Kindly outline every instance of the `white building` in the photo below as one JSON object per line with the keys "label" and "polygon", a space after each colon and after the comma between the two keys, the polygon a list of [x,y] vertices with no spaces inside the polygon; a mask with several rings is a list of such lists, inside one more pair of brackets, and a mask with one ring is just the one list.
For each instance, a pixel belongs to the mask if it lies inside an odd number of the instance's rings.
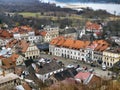
{"label": "white building", "polygon": [[59,27],[51,26],[46,26],[45,28],[44,26],[44,31],[41,32],[41,34],[43,37],[43,41],[45,42],[49,42],[54,38],[58,37],[59,35]]}
{"label": "white building", "polygon": [[[57,56],[64,57],[64,58],[68,58],[78,60],[89,62],[94,61],[101,60],[102,56],[102,54],[95,53],[96,51],[98,52],[102,52],[108,48],[109,46],[109,45],[106,41],[102,40],[97,40],[92,42],[88,41],[75,40],[71,39],[66,39],[63,37],[59,37],[54,39],[50,42],[49,49],[50,54]],[[101,59],[98,59],[99,58]]]}
{"label": "white building", "polygon": [[[51,60],[47,61],[46,60],[42,58],[42,60],[41,58],[38,62],[34,63],[32,63],[28,68],[30,69],[27,69],[28,71],[29,72],[34,72],[34,73],[37,77],[39,79],[43,81],[44,83],[46,79],[47,79],[52,75],[58,72],[62,72],[64,69],[64,67],[60,65],[60,64],[55,61]],[[31,71],[29,71],[29,70],[33,70]]]}
{"label": "white building", "polygon": [[22,27],[15,28],[10,32],[13,32],[13,35],[14,39],[21,40],[26,40],[32,42],[37,42],[35,43],[40,42],[42,41],[42,37],[39,35],[35,35],[35,30],[32,29],[32,28],[25,26],[20,26]]}

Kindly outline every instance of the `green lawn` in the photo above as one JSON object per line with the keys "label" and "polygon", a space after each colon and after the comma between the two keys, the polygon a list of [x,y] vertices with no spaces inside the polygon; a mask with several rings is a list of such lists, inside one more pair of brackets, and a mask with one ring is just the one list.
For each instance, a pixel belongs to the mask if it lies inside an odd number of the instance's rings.
{"label": "green lawn", "polygon": [[[39,13],[26,12],[22,12],[17,14],[23,15],[23,17],[28,17],[41,18],[52,18],[50,19],[57,20],[58,18],[58,17],[52,16],[48,16],[42,15]],[[77,15],[72,15],[74,16],[66,17],[60,17],[62,19],[68,18],[71,19],[82,19],[82,17]]]}
{"label": "green lawn", "polygon": [[25,17],[37,17],[37,15],[40,16],[40,13],[36,13],[28,12],[20,12],[22,13],[17,13],[24,16]]}

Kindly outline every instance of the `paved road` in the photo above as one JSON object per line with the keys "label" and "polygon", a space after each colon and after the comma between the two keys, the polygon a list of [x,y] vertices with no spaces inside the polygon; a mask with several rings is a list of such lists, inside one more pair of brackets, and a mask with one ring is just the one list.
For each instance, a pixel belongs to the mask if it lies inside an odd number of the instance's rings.
{"label": "paved road", "polygon": [[73,66],[77,66],[79,63],[80,67],[87,67],[89,69],[90,68],[94,68],[94,73],[99,76],[104,78],[109,79],[110,77],[109,75],[108,77],[108,72],[110,71],[105,70],[107,71],[104,71],[100,68],[102,67],[92,67],[88,64],[84,63],[80,61],[74,62],[77,60],[68,59],[60,57],[50,55],[46,54],[41,54],[41,57],[53,59],[53,58],[57,58],[58,61],[62,61],[65,65],[66,66],[70,64],[75,65]]}

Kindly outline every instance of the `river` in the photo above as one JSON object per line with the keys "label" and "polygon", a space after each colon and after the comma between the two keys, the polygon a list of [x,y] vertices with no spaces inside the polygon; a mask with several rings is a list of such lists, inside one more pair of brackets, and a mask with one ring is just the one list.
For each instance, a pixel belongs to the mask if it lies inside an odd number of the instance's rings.
{"label": "river", "polygon": [[79,6],[83,6],[92,8],[94,10],[99,10],[100,9],[105,10],[110,13],[113,14],[119,15],[120,17],[120,4],[106,3],[63,3],[57,2],[54,0],[42,0],[45,2],[56,3],[57,7],[58,6],[64,7],[70,5]]}

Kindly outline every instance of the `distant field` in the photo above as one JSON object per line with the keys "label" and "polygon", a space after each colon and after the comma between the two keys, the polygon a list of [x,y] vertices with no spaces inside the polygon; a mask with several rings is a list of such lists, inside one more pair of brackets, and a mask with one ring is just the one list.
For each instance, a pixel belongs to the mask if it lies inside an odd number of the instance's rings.
{"label": "distant field", "polygon": [[[54,20],[57,20],[58,18],[59,17],[51,16],[41,15],[40,13],[36,13],[28,12],[23,12],[18,14],[25,16],[23,17],[28,17],[41,18],[50,18]],[[73,16],[64,17],[60,17],[60,19],[66,19],[64,18],[75,19],[82,19],[82,17],[77,15],[73,15]]]}
{"label": "distant field", "polygon": [[22,12],[18,14],[25,16],[23,17],[36,17],[36,16],[41,14],[38,13],[26,12]]}
{"label": "distant field", "polygon": [[[23,17],[33,17],[33,18],[50,18],[51,20],[57,20],[58,18],[57,16],[46,16],[46,15],[41,15],[41,13],[33,13],[33,12],[22,12],[17,14],[23,15]],[[65,18],[68,18],[72,20],[93,20],[89,18],[83,18],[82,16],[79,15],[72,15],[73,16],[59,17],[60,19],[65,19]],[[117,17],[115,18],[114,16],[113,17],[108,17],[108,18],[106,18],[106,20],[120,20],[120,17]],[[105,20],[105,19],[104,20]]]}

